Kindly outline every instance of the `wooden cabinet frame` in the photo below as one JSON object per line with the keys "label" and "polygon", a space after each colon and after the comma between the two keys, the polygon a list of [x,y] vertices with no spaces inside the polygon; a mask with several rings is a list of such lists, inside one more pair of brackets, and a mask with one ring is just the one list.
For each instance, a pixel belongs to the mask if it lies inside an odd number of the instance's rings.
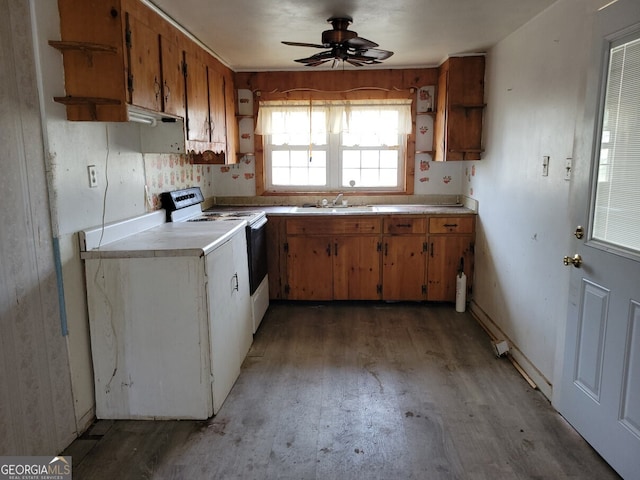
{"label": "wooden cabinet frame", "polygon": [[464,257],[464,270],[467,277],[468,296],[471,292],[473,276],[473,260],[475,237],[475,215],[445,216],[390,215],[386,216],[361,216],[351,218],[270,216],[267,231],[270,299],[324,300],[455,301],[455,279],[460,259]]}

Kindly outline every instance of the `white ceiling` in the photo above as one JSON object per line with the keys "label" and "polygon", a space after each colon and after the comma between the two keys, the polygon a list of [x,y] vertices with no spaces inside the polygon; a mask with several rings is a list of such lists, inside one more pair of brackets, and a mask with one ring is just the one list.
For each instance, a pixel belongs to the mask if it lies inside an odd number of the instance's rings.
{"label": "white ceiling", "polygon": [[[437,66],[449,55],[483,52],[524,24],[556,0],[179,0],[145,0],[149,4],[154,5],[182,26],[212,51],[222,61],[235,71],[284,70],[310,69],[292,61],[324,51],[319,49],[282,45],[282,40],[311,43],[321,43],[321,32],[332,27],[326,20],[332,16],[348,15],[354,19],[350,29],[356,31],[359,36],[378,43],[381,49],[393,51],[394,55],[377,68],[393,68]],[[330,68],[330,61],[326,66],[314,68]]]}

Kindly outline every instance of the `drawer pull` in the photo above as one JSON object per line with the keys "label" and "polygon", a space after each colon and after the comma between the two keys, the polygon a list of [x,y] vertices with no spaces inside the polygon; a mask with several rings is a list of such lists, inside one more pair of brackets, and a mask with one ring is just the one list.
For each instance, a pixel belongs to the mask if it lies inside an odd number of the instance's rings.
{"label": "drawer pull", "polygon": [[405,223],[407,224],[396,224],[395,226],[399,228],[410,228],[412,225],[409,223]]}
{"label": "drawer pull", "polygon": [[442,226],[447,227],[458,227],[458,224],[445,224]]}
{"label": "drawer pull", "polygon": [[327,256],[331,257],[331,246],[330,242],[327,246],[326,250]]}
{"label": "drawer pull", "polygon": [[431,242],[430,247],[430,255],[433,259],[434,255],[434,246],[433,242]]}

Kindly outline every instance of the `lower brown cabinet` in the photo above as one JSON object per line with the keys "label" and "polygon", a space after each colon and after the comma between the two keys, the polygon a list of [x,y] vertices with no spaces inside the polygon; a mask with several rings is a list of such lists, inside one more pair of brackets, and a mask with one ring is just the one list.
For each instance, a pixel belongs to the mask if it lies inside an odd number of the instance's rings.
{"label": "lower brown cabinet", "polygon": [[307,300],[322,300],[455,301],[456,276],[462,257],[470,293],[473,271],[473,255],[475,224],[475,215],[456,217],[395,215],[389,216],[352,216],[337,218],[325,215],[312,217],[274,217],[268,230],[270,294],[272,299]]}
{"label": "lower brown cabinet", "polygon": [[286,221],[286,242],[284,246],[287,262],[287,279],[285,287],[285,297],[294,300],[372,300],[380,298],[380,243],[381,219],[377,217],[354,217],[334,219],[323,216],[323,218],[293,219]]}
{"label": "lower brown cabinet", "polygon": [[473,276],[473,260],[475,237],[475,216],[467,216],[463,217],[430,217],[429,224],[427,270],[427,300],[454,302],[456,295],[456,279],[461,263],[464,267],[464,271],[467,278],[467,297],[471,291]]}

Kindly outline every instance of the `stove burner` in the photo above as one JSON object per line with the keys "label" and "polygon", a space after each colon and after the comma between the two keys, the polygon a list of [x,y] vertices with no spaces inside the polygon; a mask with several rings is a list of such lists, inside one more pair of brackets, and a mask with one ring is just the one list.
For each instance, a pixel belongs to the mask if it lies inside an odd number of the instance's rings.
{"label": "stove burner", "polygon": [[252,211],[242,211],[220,212],[211,212],[203,211],[203,215],[210,217],[233,217],[237,218],[254,216],[260,212]]}
{"label": "stove burner", "polygon": [[216,216],[204,216],[206,217],[201,217],[185,220],[188,222],[197,222],[218,221],[232,221],[240,219],[236,217]]}

